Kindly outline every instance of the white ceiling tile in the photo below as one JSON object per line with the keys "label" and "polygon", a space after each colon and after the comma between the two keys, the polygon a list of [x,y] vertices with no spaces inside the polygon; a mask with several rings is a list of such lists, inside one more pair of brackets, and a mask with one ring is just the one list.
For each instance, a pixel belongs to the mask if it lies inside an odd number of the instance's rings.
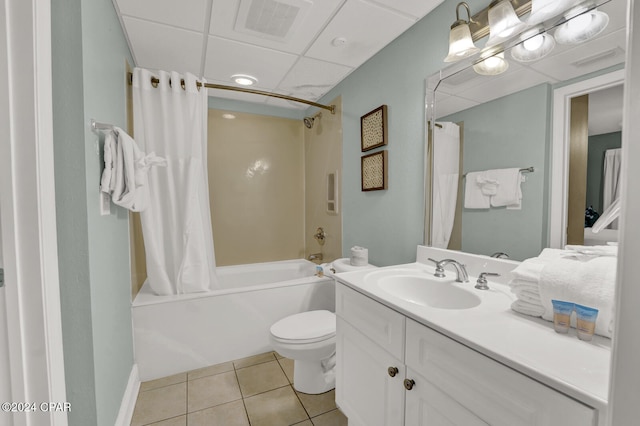
{"label": "white ceiling tile", "polygon": [[[624,51],[626,43],[625,28],[591,41],[557,53],[555,52],[551,55],[541,60],[530,65],[530,68],[534,69],[551,76],[559,81],[563,81],[618,64],[624,62],[625,58]],[[591,58],[597,57],[603,54],[602,58],[583,65],[577,65],[576,62]]]}
{"label": "white ceiling tile", "polygon": [[203,34],[129,17],[122,17],[136,62],[136,66],[152,69],[160,69],[168,71],[190,72],[196,75],[200,75],[200,65],[202,52]]}
{"label": "white ceiling tile", "polygon": [[405,0],[401,1],[395,0],[375,0],[379,3],[387,6],[420,19],[426,15],[432,10],[445,1],[443,0]]}
{"label": "white ceiling tile", "polygon": [[[229,90],[217,89],[208,89],[208,96],[216,98],[230,99],[235,100],[253,103],[265,103],[267,98],[261,95],[239,92]],[[209,83],[225,85],[229,85],[229,82],[225,81],[222,81],[206,79],[208,84]]]}
{"label": "white ceiling tile", "polygon": [[274,0],[278,2],[287,3],[294,1],[306,3],[307,9],[301,9],[301,13],[296,18],[295,24],[292,28],[293,33],[285,40],[263,35],[253,32],[242,31],[243,24],[238,15],[242,1],[250,2],[254,0],[213,0],[211,21],[209,32],[213,35],[245,42],[291,53],[301,53],[307,48],[344,0],[324,0],[320,1],[300,0]]}
{"label": "white ceiling tile", "polygon": [[353,68],[303,57],[293,66],[284,79],[278,87],[279,90],[292,96],[300,97],[310,100],[317,100],[326,93],[349,73],[353,70]]}
{"label": "white ceiling tile", "polygon": [[[411,19],[392,12],[387,9],[359,0],[348,0],[347,2],[312,45],[305,55],[310,57],[353,67],[359,66],[407,29],[415,22]],[[332,41],[340,36],[346,39],[346,43],[338,46],[332,45]]]}
{"label": "white ceiling tile", "polygon": [[441,117],[445,117],[449,115],[472,107],[478,105],[478,103],[473,101],[455,96],[449,96],[445,98],[437,101],[436,108],[436,116],[440,118]]}
{"label": "white ceiling tile", "polygon": [[143,19],[171,25],[203,32],[204,28],[208,0],[180,0],[180,3],[173,0],[116,0],[117,5],[122,15],[135,17]]}
{"label": "white ceiling tile", "polygon": [[219,80],[228,84],[232,83],[230,77],[235,74],[247,74],[257,78],[258,82],[255,88],[265,90],[274,90],[298,58],[294,55],[243,43],[209,36],[204,74],[207,79]]}

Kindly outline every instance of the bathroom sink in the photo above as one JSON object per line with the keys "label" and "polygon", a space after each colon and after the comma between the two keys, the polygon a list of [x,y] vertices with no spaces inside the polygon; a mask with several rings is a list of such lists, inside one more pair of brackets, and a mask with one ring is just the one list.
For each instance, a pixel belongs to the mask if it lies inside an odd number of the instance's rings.
{"label": "bathroom sink", "polygon": [[468,309],[477,306],[481,303],[481,299],[471,291],[459,287],[455,285],[450,281],[443,281],[424,276],[414,275],[386,275],[376,279],[378,287],[385,292],[393,296],[408,302],[419,305],[442,309]]}

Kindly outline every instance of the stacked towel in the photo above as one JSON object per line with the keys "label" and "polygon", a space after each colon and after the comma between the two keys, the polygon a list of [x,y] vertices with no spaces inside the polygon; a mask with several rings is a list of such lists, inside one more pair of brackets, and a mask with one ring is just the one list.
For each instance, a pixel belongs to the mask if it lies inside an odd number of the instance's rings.
{"label": "stacked towel", "polygon": [[563,300],[599,309],[595,333],[610,338],[613,330],[615,278],[617,258],[610,246],[567,246],[566,250],[546,249],[537,257],[525,260],[512,272],[513,277],[509,284],[517,299],[511,306],[514,311],[531,316],[541,317],[546,320],[553,321],[553,308],[551,300]]}
{"label": "stacked towel", "polygon": [[506,206],[507,209],[521,209],[521,202],[522,198],[521,183],[525,179],[519,168],[509,168],[507,169],[496,169],[484,171],[467,173],[465,185],[465,200],[464,207],[471,209],[481,209],[493,207],[501,207]]}
{"label": "stacked towel", "polygon": [[500,207],[505,206],[509,209],[521,209],[521,202],[522,198],[521,183],[523,176],[519,168],[510,168],[506,169],[500,169],[488,170],[486,173],[487,179],[493,180],[498,182],[495,194],[491,196],[491,205],[494,207]]}
{"label": "stacked towel", "polygon": [[113,132],[105,134],[104,151],[104,167],[101,179],[101,191],[110,195],[113,202],[132,211],[143,211],[148,205],[149,201],[148,170],[153,166],[166,166],[166,160],[155,155],[155,153],[146,154],[140,150],[134,140],[120,128],[115,127]]}

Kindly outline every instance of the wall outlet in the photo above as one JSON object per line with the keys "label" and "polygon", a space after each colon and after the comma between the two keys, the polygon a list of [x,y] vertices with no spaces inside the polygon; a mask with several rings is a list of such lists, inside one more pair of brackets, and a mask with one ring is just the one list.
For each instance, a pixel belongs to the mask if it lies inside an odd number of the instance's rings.
{"label": "wall outlet", "polygon": [[110,195],[101,191],[100,194],[99,200],[100,206],[100,214],[101,216],[110,215],[111,211]]}

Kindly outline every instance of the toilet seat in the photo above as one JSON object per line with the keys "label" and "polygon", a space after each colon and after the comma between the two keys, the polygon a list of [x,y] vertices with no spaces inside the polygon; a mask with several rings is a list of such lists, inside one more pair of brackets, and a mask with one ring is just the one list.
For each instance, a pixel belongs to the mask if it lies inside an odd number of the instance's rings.
{"label": "toilet seat", "polygon": [[334,313],[326,310],[317,310],[297,314],[286,317],[278,321],[271,326],[270,331],[273,338],[277,341],[288,344],[304,344],[318,342],[330,339],[334,337],[336,332],[336,318]]}

